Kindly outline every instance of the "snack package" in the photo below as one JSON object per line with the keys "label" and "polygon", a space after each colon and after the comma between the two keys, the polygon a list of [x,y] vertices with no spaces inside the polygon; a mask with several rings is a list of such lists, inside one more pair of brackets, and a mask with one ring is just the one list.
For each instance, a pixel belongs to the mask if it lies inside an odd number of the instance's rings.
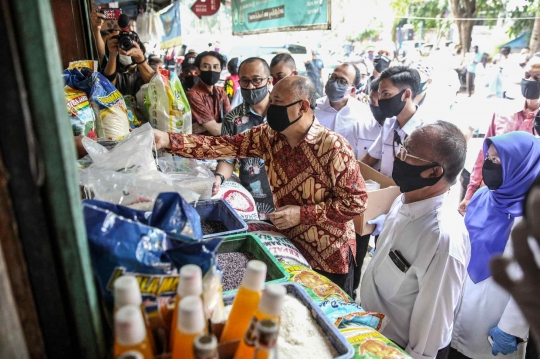
{"label": "snack package", "polygon": [[349,325],[338,328],[340,331],[349,342],[353,345],[355,352],[353,359],[410,359],[411,357],[397,345],[380,333],[372,328],[367,326],[353,325]]}
{"label": "snack package", "polygon": [[65,70],[69,72],[71,82],[70,86],[86,93],[89,99],[96,116],[96,131],[98,139],[116,141],[120,140],[129,133],[129,123],[127,107],[121,94],[101,73],[93,71],[91,69],[83,67],[80,72],[78,69]]}
{"label": "snack package", "polygon": [[134,96],[126,95],[128,96],[123,96],[127,109],[128,113],[128,117],[130,125],[130,128],[133,129],[140,127],[142,123],[139,119],[137,108],[136,100]]}
{"label": "snack package", "polygon": [[73,88],[67,84],[66,84],[64,88],[65,93],[67,110],[70,115],[70,119],[72,130],[74,136],[86,136],[94,129],[95,121],[95,117],[93,109],[90,106],[87,95],[82,91]]}
{"label": "snack package", "polygon": [[[152,212],[138,211],[126,207],[95,200],[85,200],[82,205],[94,272],[102,298],[109,309],[113,307],[113,285],[116,278],[127,273],[135,275],[139,281],[144,303],[153,327],[160,326],[167,328],[166,321],[169,315],[168,303],[175,294],[178,281],[177,265],[188,264],[184,258],[179,259],[175,248],[193,244],[198,245],[197,250],[192,250],[189,254],[191,262],[210,267],[208,253],[213,252],[203,244],[199,243],[202,237],[199,214],[177,193],[161,193],[157,199]],[[212,250],[217,250],[219,238],[214,240]],[[167,253],[172,250],[171,255]]]}
{"label": "snack package", "polygon": [[222,199],[228,202],[231,206],[244,220],[258,220],[259,217],[255,202],[250,192],[245,189],[241,184],[233,181],[227,180],[220,187],[220,189],[216,195],[211,198],[214,199]]}
{"label": "snack package", "polygon": [[252,233],[258,236],[261,241],[277,259],[281,262],[293,265],[299,264],[309,268],[311,268],[307,261],[292,242],[284,235],[280,233],[272,231],[254,231]]}
{"label": "snack package", "polygon": [[68,69],[76,69],[80,71],[83,68],[88,68],[93,71],[99,71],[98,61],[90,60],[81,60],[77,61],[69,62],[68,67]]}
{"label": "snack package", "polygon": [[155,74],[149,82],[145,99],[145,105],[148,115],[148,119],[154,128],[167,132],[191,134],[192,130],[192,123],[190,106],[179,79],[175,74],[161,68],[158,68]]}

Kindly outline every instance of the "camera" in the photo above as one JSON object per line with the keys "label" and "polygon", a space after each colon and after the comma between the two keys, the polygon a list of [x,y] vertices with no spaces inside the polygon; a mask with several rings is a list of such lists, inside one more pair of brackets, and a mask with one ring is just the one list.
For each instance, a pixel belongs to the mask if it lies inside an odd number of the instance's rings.
{"label": "camera", "polygon": [[119,45],[119,48],[125,51],[129,51],[129,50],[134,47],[133,42],[139,42],[139,38],[138,36],[135,32],[129,31],[125,31],[121,30],[120,34],[117,36]]}

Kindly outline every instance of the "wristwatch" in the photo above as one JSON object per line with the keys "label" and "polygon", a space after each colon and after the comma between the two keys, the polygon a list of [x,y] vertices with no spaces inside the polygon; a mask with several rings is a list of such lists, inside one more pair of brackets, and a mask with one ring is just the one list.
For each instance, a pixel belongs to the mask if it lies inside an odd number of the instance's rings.
{"label": "wristwatch", "polygon": [[215,176],[219,176],[221,180],[221,184],[223,184],[225,180],[225,178],[222,174],[218,173],[215,173]]}

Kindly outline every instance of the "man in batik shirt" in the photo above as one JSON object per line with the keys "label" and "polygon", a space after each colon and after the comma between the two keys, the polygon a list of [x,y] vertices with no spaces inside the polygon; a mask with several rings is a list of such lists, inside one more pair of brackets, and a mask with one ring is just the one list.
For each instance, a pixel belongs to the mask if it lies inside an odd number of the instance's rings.
{"label": "man in batik shirt", "polygon": [[274,88],[270,96],[271,103],[267,111],[267,123],[236,135],[216,137],[167,133],[155,131],[156,147],[169,149],[173,153],[184,157],[203,159],[260,158],[264,160],[276,210],[268,216],[279,230],[292,240],[314,269],[327,277],[352,296],[355,264],[354,254],[356,249],[355,234],[352,219],[360,215],[366,208],[367,196],[363,179],[351,148],[344,138],[320,125],[312,113],[315,102],[315,88],[309,79],[299,76],[291,76],[280,81]]}

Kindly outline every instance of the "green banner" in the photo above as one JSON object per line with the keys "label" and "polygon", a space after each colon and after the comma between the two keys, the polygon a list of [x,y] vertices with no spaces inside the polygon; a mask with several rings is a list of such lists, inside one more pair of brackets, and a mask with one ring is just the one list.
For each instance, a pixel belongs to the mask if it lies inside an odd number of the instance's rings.
{"label": "green banner", "polygon": [[233,35],[243,35],[283,31],[320,30],[326,30],[331,28],[330,0],[232,0]]}

